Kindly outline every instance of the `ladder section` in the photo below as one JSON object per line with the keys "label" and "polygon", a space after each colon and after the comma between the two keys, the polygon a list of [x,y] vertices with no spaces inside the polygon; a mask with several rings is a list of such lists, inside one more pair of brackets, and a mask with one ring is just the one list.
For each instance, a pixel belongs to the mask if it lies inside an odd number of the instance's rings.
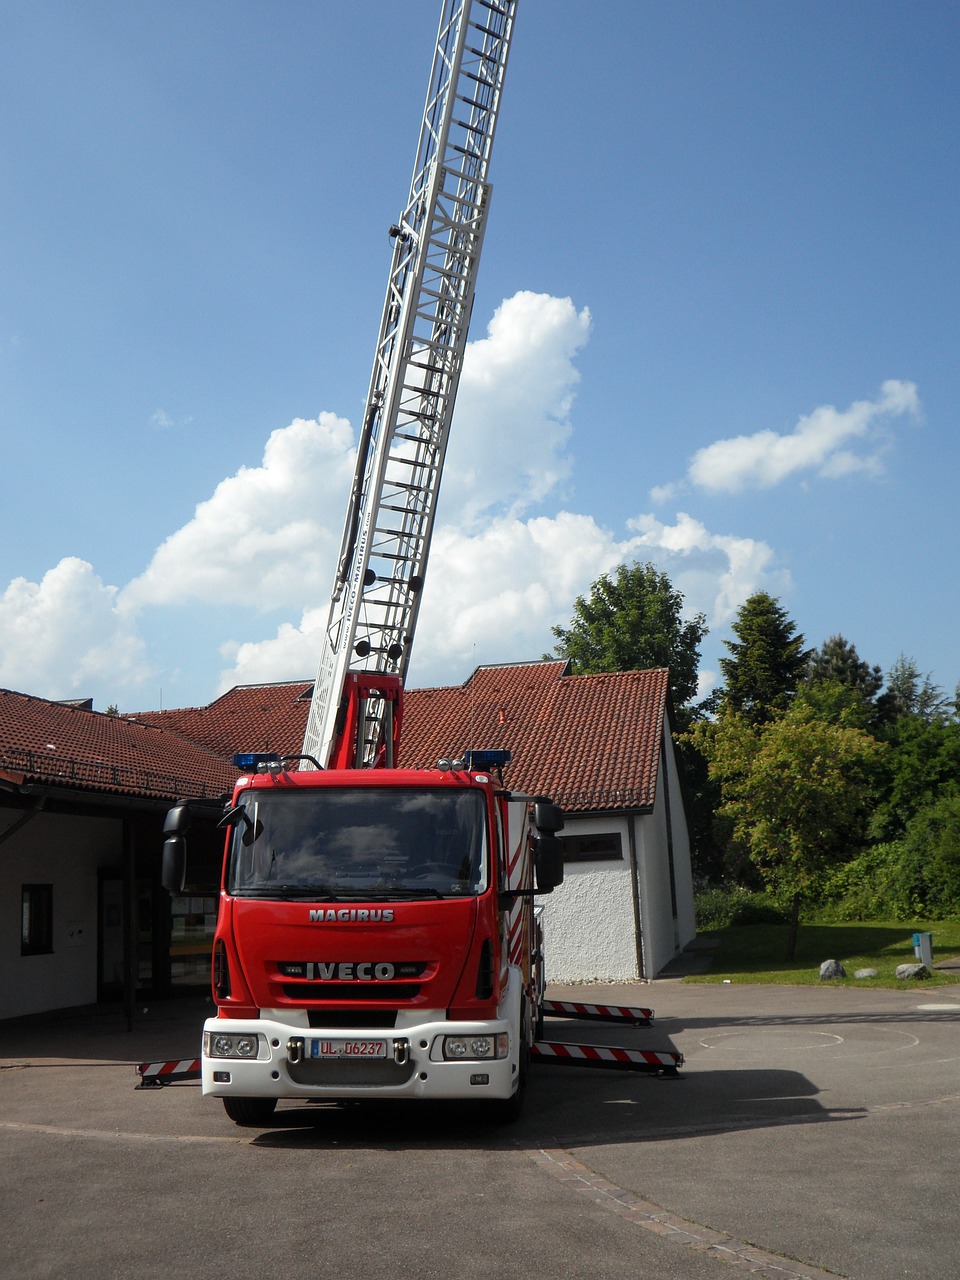
{"label": "ladder section", "polygon": [[[395,244],[326,629],[302,752],[327,764],[337,735],[336,723],[348,671],[377,672],[405,679],[416,624],[449,433],[472,308],[490,194],[487,175],[512,32],[516,0],[444,0],[407,208],[389,232]],[[382,754],[383,727],[367,719],[361,766],[371,767]]]}

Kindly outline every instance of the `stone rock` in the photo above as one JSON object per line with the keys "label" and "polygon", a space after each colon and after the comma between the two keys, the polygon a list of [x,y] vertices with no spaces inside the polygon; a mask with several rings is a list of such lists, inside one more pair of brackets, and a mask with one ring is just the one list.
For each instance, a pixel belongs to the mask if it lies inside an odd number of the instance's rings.
{"label": "stone rock", "polygon": [[873,978],[878,976],[878,971],[873,968],[866,968],[855,971],[854,977],[857,979],[866,979]]}
{"label": "stone rock", "polygon": [[925,964],[919,963],[910,963],[897,966],[896,971],[896,978],[904,980],[919,979],[926,979],[932,976],[930,971]]}
{"label": "stone rock", "polygon": [[837,979],[846,977],[846,973],[842,963],[834,959],[830,959],[823,962],[820,967],[819,976],[821,981]]}

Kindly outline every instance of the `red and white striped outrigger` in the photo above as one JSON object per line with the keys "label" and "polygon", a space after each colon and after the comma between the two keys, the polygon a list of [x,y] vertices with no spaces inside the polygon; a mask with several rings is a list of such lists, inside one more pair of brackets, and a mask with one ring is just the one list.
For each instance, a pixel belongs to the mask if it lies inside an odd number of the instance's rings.
{"label": "red and white striped outrigger", "polygon": [[190,1082],[201,1079],[201,1059],[195,1058],[160,1062],[145,1062],[138,1064],[137,1071],[141,1079],[139,1088],[158,1087],[178,1083]]}
{"label": "red and white striped outrigger", "polygon": [[568,1001],[546,1000],[542,1001],[542,1009],[545,1016],[575,1018],[579,1020],[592,1020],[608,1022],[626,1022],[636,1026],[649,1026],[653,1019],[653,1011],[649,1009],[623,1006],[600,1005]]}
{"label": "red and white striped outrigger", "polygon": [[531,1056],[533,1061],[553,1065],[565,1065],[642,1072],[675,1076],[684,1060],[682,1054],[670,1051],[631,1050],[620,1047],[537,1041],[532,1045]]}
{"label": "red and white striped outrigger", "polygon": [[[685,1059],[679,1052],[664,1050],[636,1050],[620,1047],[537,1040],[532,1046],[531,1055],[533,1061],[553,1065],[566,1065],[630,1071],[670,1076],[676,1076]],[[650,1026],[654,1016],[652,1010],[627,1006],[598,1005],[580,1002],[544,1000],[541,1008],[546,1016],[628,1024],[635,1026]]]}

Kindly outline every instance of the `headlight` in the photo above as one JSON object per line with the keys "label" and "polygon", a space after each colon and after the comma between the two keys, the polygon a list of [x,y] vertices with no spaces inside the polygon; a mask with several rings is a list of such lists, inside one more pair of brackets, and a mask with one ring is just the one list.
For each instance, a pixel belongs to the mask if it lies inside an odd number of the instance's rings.
{"label": "headlight", "polygon": [[442,1053],[444,1060],[450,1061],[463,1060],[478,1060],[507,1057],[509,1037],[505,1032],[496,1035],[462,1036],[444,1036],[442,1042]]}
{"label": "headlight", "polygon": [[204,1056],[216,1058],[233,1058],[252,1059],[258,1057],[260,1037],[256,1034],[245,1033],[235,1034],[216,1032],[204,1032],[203,1045]]}

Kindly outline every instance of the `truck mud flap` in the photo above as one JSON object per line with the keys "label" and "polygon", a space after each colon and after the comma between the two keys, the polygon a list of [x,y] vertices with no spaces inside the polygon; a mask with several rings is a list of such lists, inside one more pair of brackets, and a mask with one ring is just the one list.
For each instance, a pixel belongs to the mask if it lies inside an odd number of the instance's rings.
{"label": "truck mud flap", "polygon": [[540,1006],[545,1016],[617,1023],[625,1023],[636,1026],[650,1026],[654,1016],[653,1010],[649,1009],[625,1006],[602,1005],[545,999]]}
{"label": "truck mud flap", "polygon": [[684,1062],[682,1053],[669,1051],[635,1050],[611,1046],[591,1045],[556,1042],[536,1041],[531,1048],[531,1061],[548,1065],[571,1066],[627,1071],[675,1077]]}
{"label": "truck mud flap", "polygon": [[140,1082],[136,1087],[140,1089],[161,1087],[174,1084],[191,1082],[201,1080],[201,1059],[190,1059],[139,1063],[136,1069],[140,1077]]}

